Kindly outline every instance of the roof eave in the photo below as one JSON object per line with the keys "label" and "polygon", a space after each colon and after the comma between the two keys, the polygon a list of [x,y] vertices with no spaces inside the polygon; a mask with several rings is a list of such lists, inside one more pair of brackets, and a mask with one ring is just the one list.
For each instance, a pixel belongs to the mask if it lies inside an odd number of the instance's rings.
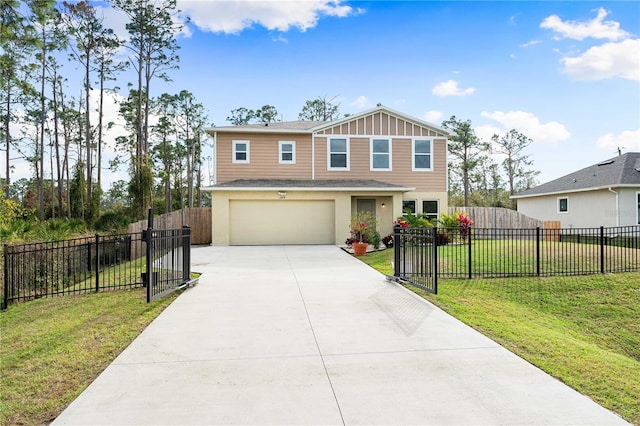
{"label": "roof eave", "polygon": [[222,187],[211,186],[199,188],[203,191],[241,191],[264,192],[277,191],[324,192],[406,192],[415,191],[415,188],[411,187],[307,187],[285,186],[263,187]]}
{"label": "roof eave", "polygon": [[209,134],[220,133],[274,133],[297,134],[310,134],[313,132],[311,130],[299,129],[283,129],[269,128],[267,125],[263,128],[214,128],[209,128],[204,130]]}
{"label": "roof eave", "polygon": [[560,191],[546,192],[534,194],[528,194],[520,195],[516,194],[509,197],[511,199],[530,198],[537,197],[554,195],[558,195],[570,193],[588,192],[591,191],[606,190],[612,188],[640,188],[640,184],[614,184],[612,185],[604,185],[602,186],[577,189]]}

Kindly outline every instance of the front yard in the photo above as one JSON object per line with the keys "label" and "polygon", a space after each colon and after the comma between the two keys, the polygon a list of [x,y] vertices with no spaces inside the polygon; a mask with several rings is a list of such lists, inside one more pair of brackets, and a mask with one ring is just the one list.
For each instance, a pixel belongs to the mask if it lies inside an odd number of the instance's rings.
{"label": "front yard", "polygon": [[[616,274],[533,278],[512,278],[440,280],[437,296],[409,286],[413,291],[494,340],[513,352],[633,423],[640,424],[640,324],[640,272]],[[358,258],[385,274],[392,274],[393,249],[370,253]]]}

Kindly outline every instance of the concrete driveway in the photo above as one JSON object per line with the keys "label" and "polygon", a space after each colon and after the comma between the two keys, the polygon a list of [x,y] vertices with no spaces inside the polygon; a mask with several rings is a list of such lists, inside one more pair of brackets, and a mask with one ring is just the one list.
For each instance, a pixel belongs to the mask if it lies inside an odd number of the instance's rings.
{"label": "concrete driveway", "polygon": [[324,425],[481,424],[583,424],[598,425],[627,423],[608,411],[397,284],[386,281],[383,276],[335,246],[280,246],[276,247],[196,247],[192,253],[193,270],[203,273],[198,285],[186,291],[155,320],[53,423],[58,424],[158,425],[163,424],[320,424]]}

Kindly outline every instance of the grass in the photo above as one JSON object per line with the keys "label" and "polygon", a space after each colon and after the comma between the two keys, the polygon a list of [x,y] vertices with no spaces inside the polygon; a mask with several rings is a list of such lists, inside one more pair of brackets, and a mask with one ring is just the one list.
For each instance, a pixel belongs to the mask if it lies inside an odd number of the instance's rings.
{"label": "grass", "polygon": [[[505,278],[466,280],[439,280],[438,296],[410,287],[413,291],[494,340],[518,355],[634,424],[640,424],[640,325],[640,272],[617,274],[535,278]],[[384,274],[392,274],[393,250],[369,253],[359,258]]]}
{"label": "grass", "polygon": [[146,303],[145,288],[91,294],[50,298],[12,305],[6,312],[0,312],[0,424],[40,425],[49,423],[64,410],[158,314],[176,298],[179,292],[175,292],[149,304]]}

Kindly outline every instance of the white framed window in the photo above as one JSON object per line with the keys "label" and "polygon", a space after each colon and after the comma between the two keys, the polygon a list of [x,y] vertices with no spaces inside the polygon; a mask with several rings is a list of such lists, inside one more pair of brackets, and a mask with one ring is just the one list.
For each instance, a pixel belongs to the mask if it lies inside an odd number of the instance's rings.
{"label": "white framed window", "polygon": [[637,224],[639,224],[640,226],[640,192],[638,192],[636,193],[637,199]]}
{"label": "white framed window", "polygon": [[433,171],[433,166],[432,162],[433,156],[433,144],[431,139],[412,139],[412,171]]}
{"label": "white framed window", "polygon": [[349,138],[330,138],[328,141],[328,159],[327,157],[328,170],[336,170],[349,171]]}
{"label": "white framed window", "polygon": [[569,210],[568,201],[568,197],[558,197],[557,200],[558,213],[567,213]]}
{"label": "white framed window", "polygon": [[296,146],[295,141],[279,141],[279,164],[296,164],[296,152],[295,148]]}
{"label": "white framed window", "polygon": [[250,142],[247,140],[232,140],[233,147],[232,152],[232,163],[246,164],[250,163]]}
{"label": "white framed window", "polygon": [[370,171],[392,171],[391,145],[391,139],[375,138],[370,139]]}
{"label": "white framed window", "polygon": [[402,203],[402,211],[403,215],[406,215],[409,209],[410,213],[415,214],[416,212],[416,200],[403,200]]}
{"label": "white framed window", "polygon": [[437,220],[439,213],[439,200],[422,200],[422,212],[426,215],[429,220]]}

